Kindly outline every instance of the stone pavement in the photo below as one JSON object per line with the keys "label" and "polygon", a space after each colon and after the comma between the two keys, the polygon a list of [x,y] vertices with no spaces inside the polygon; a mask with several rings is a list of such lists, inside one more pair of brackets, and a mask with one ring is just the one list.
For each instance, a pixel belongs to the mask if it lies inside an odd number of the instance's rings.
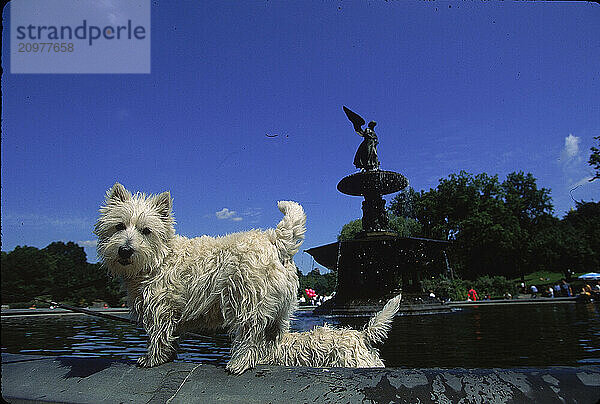
{"label": "stone pavement", "polygon": [[529,402],[544,403],[563,402],[596,403],[600,397],[600,366],[511,369],[368,369],[315,368],[262,366],[238,376],[228,374],[224,368],[202,363],[171,363],[150,369],[138,369],[133,362],[98,358],[50,357],[2,353],[2,397],[9,402],[132,403],[317,403],[425,403],[429,402],[448,403],[494,403]]}

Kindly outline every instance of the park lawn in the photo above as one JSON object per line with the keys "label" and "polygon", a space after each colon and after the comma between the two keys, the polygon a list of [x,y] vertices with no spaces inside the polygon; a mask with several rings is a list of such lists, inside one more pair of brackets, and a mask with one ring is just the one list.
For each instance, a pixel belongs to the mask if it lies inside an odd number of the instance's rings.
{"label": "park lawn", "polygon": [[[534,285],[540,290],[544,287],[549,287],[561,282],[565,277],[564,273],[560,272],[541,271],[537,271],[530,274],[525,275],[525,283],[528,287]],[[574,273],[572,276],[572,281],[576,280],[578,276],[585,274],[583,273]],[[520,284],[522,279],[517,278],[513,280],[516,284]]]}

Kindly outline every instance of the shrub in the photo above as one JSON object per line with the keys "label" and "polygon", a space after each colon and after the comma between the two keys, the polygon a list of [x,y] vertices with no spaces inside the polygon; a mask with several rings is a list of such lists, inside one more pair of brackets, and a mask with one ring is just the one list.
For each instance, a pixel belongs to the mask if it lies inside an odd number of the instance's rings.
{"label": "shrub", "polygon": [[449,299],[455,301],[466,300],[468,291],[466,282],[460,279],[450,279],[444,276],[439,276],[441,277],[424,280],[422,282],[422,288],[426,291],[433,290],[436,296],[441,299],[445,300]]}
{"label": "shrub", "polygon": [[424,291],[433,290],[437,297],[443,299],[450,299],[454,301],[466,300],[469,288],[472,287],[476,290],[480,299],[488,295],[492,298],[503,298],[507,292],[514,296],[517,292],[517,286],[511,281],[501,276],[483,276],[478,278],[474,281],[470,281],[459,279],[450,279],[444,276],[439,277],[425,280],[422,281],[422,287]]}
{"label": "shrub", "polygon": [[514,296],[517,294],[517,286],[511,281],[502,276],[482,276],[472,283],[480,298],[488,295],[492,298],[503,298],[507,292]]}

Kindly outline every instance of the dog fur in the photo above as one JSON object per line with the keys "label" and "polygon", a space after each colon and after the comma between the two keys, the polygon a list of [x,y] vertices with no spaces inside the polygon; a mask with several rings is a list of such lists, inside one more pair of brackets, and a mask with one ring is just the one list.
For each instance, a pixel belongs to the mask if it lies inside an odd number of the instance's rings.
{"label": "dog fur", "polygon": [[264,352],[265,344],[276,341],[289,330],[289,318],[297,307],[298,276],[292,259],[304,239],[306,217],[300,204],[289,201],[280,201],[278,206],[284,216],[275,229],[246,231],[215,238],[207,236],[189,239],[175,234],[172,212],[172,200],[168,191],[158,195],[132,194],[117,182],[107,193],[105,203],[100,209],[100,216],[95,226],[95,233],[98,237],[98,255],[110,272],[123,277],[128,291],[129,306],[133,315],[143,324],[149,338],[147,353],[138,359],[138,366],[152,367],[175,359],[177,336],[189,329],[226,329],[232,337],[232,356],[226,367],[234,374],[255,366]]}
{"label": "dog fur", "polygon": [[272,365],[321,367],[353,367],[357,368],[376,367],[385,367],[379,356],[379,352],[373,345],[384,341],[391,326],[393,319],[399,308],[402,295],[398,295],[387,302],[383,309],[372,317],[362,331],[346,328],[338,329],[325,325],[306,332],[293,332],[284,334],[281,339],[271,343],[267,354],[260,360],[259,364]]}

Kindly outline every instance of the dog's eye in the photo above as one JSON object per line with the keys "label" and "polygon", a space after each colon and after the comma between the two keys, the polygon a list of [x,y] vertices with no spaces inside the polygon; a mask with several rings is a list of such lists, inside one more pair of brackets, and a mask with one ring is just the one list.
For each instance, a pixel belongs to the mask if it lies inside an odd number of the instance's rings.
{"label": "dog's eye", "polygon": [[126,229],[126,227],[124,223],[120,223],[116,225],[115,228],[117,231],[121,231]]}
{"label": "dog's eye", "polygon": [[147,235],[151,233],[151,229],[147,227],[146,227],[142,229],[141,233],[145,235]]}

